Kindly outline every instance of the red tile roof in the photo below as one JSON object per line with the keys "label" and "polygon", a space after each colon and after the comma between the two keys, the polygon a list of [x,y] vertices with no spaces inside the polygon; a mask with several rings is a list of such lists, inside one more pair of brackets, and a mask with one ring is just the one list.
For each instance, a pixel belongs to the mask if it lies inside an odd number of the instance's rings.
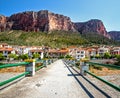
{"label": "red tile roof", "polygon": [[0,48],[0,51],[13,51],[13,48]]}
{"label": "red tile roof", "polygon": [[30,52],[43,52],[43,50],[33,49],[34,50],[30,50]]}

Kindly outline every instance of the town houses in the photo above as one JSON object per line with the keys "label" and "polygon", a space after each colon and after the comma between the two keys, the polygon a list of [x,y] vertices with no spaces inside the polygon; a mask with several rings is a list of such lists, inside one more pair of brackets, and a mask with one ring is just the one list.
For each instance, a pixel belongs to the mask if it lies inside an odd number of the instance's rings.
{"label": "town houses", "polygon": [[13,46],[8,45],[5,43],[4,43],[0,45],[0,53],[4,54],[2,55],[6,57],[9,56],[7,55],[12,53],[15,54],[15,50],[11,47]]}
{"label": "town houses", "polygon": [[0,44],[0,53],[4,55],[2,56],[8,57],[9,54],[14,54],[18,56],[21,55],[27,54],[29,58],[33,58],[33,56],[35,53],[39,54],[39,57],[38,58],[42,59],[47,57],[48,58],[58,58],[62,57],[63,58],[67,55],[68,55],[77,60],[83,59],[84,58],[88,58],[100,56],[104,56],[105,53],[109,53],[111,55],[120,55],[120,47],[115,47],[105,46],[101,46],[97,47],[99,46],[89,47],[82,47],[72,46],[65,48],[53,48],[42,46],[21,46],[9,45],[5,43],[1,43],[3,44]]}

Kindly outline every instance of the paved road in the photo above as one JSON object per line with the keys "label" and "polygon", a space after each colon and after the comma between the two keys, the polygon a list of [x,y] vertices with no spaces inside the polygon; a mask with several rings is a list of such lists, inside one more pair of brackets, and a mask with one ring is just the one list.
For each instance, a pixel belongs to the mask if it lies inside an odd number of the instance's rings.
{"label": "paved road", "polygon": [[[98,87],[94,85],[89,81],[87,77],[83,77],[78,74],[78,70],[72,67],[67,66],[62,60],[59,60],[50,65],[46,68],[44,68],[37,72],[35,76],[33,77],[28,77],[16,84],[10,88],[1,92],[0,94],[0,98],[110,98],[110,96],[113,96],[113,98],[119,98],[119,95],[114,95],[110,93],[109,94],[105,92]],[[95,82],[94,80],[91,81]]]}

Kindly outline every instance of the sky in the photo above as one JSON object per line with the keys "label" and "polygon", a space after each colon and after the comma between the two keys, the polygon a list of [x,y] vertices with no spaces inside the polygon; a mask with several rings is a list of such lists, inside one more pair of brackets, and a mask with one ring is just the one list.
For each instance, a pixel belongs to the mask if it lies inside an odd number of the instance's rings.
{"label": "sky", "polygon": [[0,0],[0,14],[7,16],[9,16],[16,13],[27,11],[33,11],[46,10],[50,10],[48,11],[53,12],[58,14],[62,14],[66,16],[70,17],[72,22],[83,22],[87,21],[91,19],[97,19],[102,20],[107,30],[107,31],[111,31],[115,30],[116,31],[120,31],[120,0]]}

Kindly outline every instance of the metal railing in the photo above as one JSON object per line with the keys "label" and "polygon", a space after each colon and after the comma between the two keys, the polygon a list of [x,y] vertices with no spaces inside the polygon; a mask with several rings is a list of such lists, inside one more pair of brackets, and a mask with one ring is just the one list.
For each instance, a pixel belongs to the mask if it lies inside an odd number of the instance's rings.
{"label": "metal railing", "polygon": [[[28,75],[32,73],[30,71],[27,71],[23,73],[11,78],[10,79],[0,82],[0,86],[6,85],[4,85],[9,83],[19,78],[23,77],[24,76]],[[3,68],[9,68],[10,67],[24,66],[27,67],[27,64],[28,66],[31,67],[31,66],[29,66],[29,64],[34,62],[21,62],[21,63],[15,63],[15,64],[4,64],[4,65],[0,65],[0,69],[3,69]],[[46,66],[49,64],[53,63],[53,60],[37,60],[37,61],[35,61],[36,65],[37,63],[41,63],[42,65],[39,66],[39,67],[35,67],[35,72],[38,71],[40,69]],[[28,69],[31,69],[31,68],[28,68]],[[33,66],[33,65],[32,65]]]}
{"label": "metal railing", "polygon": [[101,66],[109,68],[116,69],[120,70],[120,66],[108,64],[104,64],[91,62],[87,62],[88,64],[93,65]]}
{"label": "metal railing", "polygon": [[[82,69],[80,69],[82,73],[83,76],[85,72],[86,73],[90,75],[103,82],[113,88],[120,92],[120,87],[112,83],[105,80],[98,76],[94,74],[89,71],[89,65],[94,66],[98,66],[105,67],[113,69],[120,70],[120,66],[116,65],[106,64],[96,63],[92,62],[88,62],[84,63],[84,61],[81,66],[80,64],[81,68]],[[75,60],[67,60],[67,63],[69,64],[72,63],[70,64],[74,65],[76,64],[72,64],[74,61]],[[78,67],[77,66],[77,68],[78,68]]]}
{"label": "metal railing", "polygon": [[92,76],[105,83],[111,87],[119,91],[120,91],[120,87],[117,86],[101,78],[92,73],[88,71],[84,71],[87,73]]}
{"label": "metal railing", "polygon": [[29,74],[29,72],[25,72],[17,76],[11,78],[2,82],[0,82],[0,86],[2,86],[15,80],[19,78],[28,74]]}
{"label": "metal railing", "polygon": [[[105,83],[111,87],[117,90],[118,91],[120,91],[120,87],[115,85],[115,84],[112,83],[105,80],[98,76],[97,76],[89,71],[85,70],[85,74],[86,73],[92,76]],[[115,69],[120,70],[120,66],[116,65],[106,64],[97,63],[91,62],[86,62],[92,66],[93,65],[105,67]]]}
{"label": "metal railing", "polygon": [[28,62],[21,62],[21,63],[9,64],[0,65],[0,69],[5,68],[18,66],[22,66],[30,63]]}
{"label": "metal railing", "polygon": [[[23,76],[27,75],[28,73],[29,75],[29,72],[25,72],[21,74],[17,76],[16,76],[4,81],[0,82],[0,86],[2,86],[15,80],[22,77]],[[0,69],[4,68],[13,67],[20,66],[24,66],[30,63],[28,62],[20,62],[22,63],[9,64],[0,65]]]}

